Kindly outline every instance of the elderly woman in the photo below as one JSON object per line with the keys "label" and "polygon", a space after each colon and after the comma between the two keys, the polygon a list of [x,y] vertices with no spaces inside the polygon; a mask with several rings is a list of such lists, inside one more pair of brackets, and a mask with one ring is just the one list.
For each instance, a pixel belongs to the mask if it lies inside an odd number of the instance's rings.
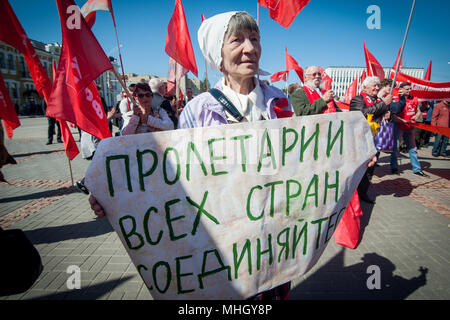
{"label": "elderly woman", "polygon": [[259,30],[255,19],[245,12],[228,12],[211,17],[203,22],[198,32],[199,45],[205,57],[213,69],[221,71],[224,76],[214,87],[215,95],[219,98],[225,96],[238,113],[233,114],[209,92],[200,94],[188,103],[180,115],[178,127],[183,128],[201,127],[246,121],[254,121],[277,118],[276,112],[274,108],[278,103],[286,108],[290,108],[286,98],[282,91],[259,80],[256,76],[259,72],[259,62],[261,55],[260,37]]}
{"label": "elderly woman", "polygon": [[132,96],[136,99],[137,103],[133,108],[133,110],[128,112],[123,115],[124,122],[122,130],[122,135],[136,134],[164,130],[170,130],[174,129],[173,123],[164,109],[160,108],[156,111],[151,107],[153,94],[148,83],[138,83]]}
{"label": "elderly woman", "polygon": [[[261,52],[259,28],[254,18],[245,12],[228,12],[211,17],[203,22],[198,32],[199,44],[202,52],[213,69],[221,71],[224,76],[214,87],[212,91],[200,94],[187,103],[179,117],[178,128],[204,127],[224,124],[277,118],[277,112],[287,111],[291,108],[286,97],[281,90],[270,86],[256,77],[259,72],[259,63]],[[290,282],[270,290],[256,295],[254,299],[285,299],[289,298]]]}
{"label": "elderly woman", "polygon": [[[200,94],[188,102],[179,117],[178,128],[204,127],[244,121],[254,121],[277,118],[277,112],[289,111],[290,106],[286,97],[282,91],[259,80],[256,76],[259,72],[259,62],[261,55],[260,37],[259,30],[255,19],[245,12],[228,12],[211,17],[204,21],[199,29],[198,36],[200,47],[211,67],[222,72],[224,76],[215,86],[213,91],[214,95],[209,92]],[[289,295],[290,283],[286,283],[271,290],[258,294],[255,299],[287,299]],[[90,200],[92,208],[99,217],[106,215],[101,207],[92,196]],[[228,103],[226,108],[218,99],[224,102],[224,96]],[[135,91],[139,94],[139,86]]]}

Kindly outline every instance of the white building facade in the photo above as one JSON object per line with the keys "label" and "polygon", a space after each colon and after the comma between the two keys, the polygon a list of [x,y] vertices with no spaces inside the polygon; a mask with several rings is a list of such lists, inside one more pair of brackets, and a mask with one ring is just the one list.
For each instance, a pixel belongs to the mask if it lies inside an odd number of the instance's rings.
{"label": "white building facade", "polygon": [[[365,69],[365,67],[340,67],[332,66],[326,68],[325,71],[333,80],[332,85],[332,89],[337,96],[342,97],[344,96],[347,89],[357,76],[359,81],[360,77]],[[423,79],[424,73],[424,68],[414,68],[402,67],[401,72],[414,77],[418,78]],[[385,73],[385,77],[388,77],[390,72],[391,68],[384,68]],[[358,82],[358,87],[357,92],[360,93],[360,83]]]}

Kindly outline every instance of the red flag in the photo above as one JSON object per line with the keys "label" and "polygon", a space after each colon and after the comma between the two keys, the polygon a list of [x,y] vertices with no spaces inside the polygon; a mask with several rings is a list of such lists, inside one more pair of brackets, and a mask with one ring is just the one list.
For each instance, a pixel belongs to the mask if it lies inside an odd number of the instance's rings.
{"label": "red flag", "polygon": [[59,120],[64,120],[75,124],[81,129],[100,139],[106,138],[111,136],[99,94],[94,80],[104,72],[113,67],[84,19],[81,19],[79,28],[70,29],[65,22],[69,20],[68,6],[74,5],[73,0],[57,0],[57,3],[61,21],[63,40],[62,49],[52,93],[47,109],[47,116],[53,117]]}
{"label": "red flag", "polygon": [[287,81],[287,76],[289,71],[287,70],[283,71],[281,71],[274,74],[270,77],[270,80],[273,84],[273,82],[282,81]]}
{"label": "red flag", "polygon": [[378,77],[380,81],[384,79],[385,75],[383,68],[379,62],[376,59],[368,50],[366,47],[365,40],[364,42],[364,50],[366,63],[367,73],[368,76],[376,76]]}
{"label": "red flag", "polygon": [[359,197],[357,191],[355,191],[346,210],[339,223],[334,233],[335,241],[337,243],[352,249],[355,249],[359,242],[360,232],[360,218],[363,214],[360,204]]}
{"label": "red flag", "polygon": [[335,100],[336,105],[342,110],[349,111],[350,108],[350,104],[349,103],[345,103],[341,102]]}
{"label": "red flag", "polygon": [[301,81],[304,82],[304,79],[303,70],[292,56],[287,53],[287,47],[285,47],[285,52],[286,68],[287,72],[289,70],[294,70],[297,74]]}
{"label": "red flag", "polygon": [[198,78],[198,73],[195,58],[187,24],[185,17],[183,6],[181,0],[175,0],[175,9],[169,23],[167,30],[165,49],[165,52],[178,63],[193,73]]}
{"label": "red flag", "polygon": [[402,82],[407,82],[411,83],[411,95],[417,98],[422,101],[427,100],[431,101],[436,100],[450,100],[450,82],[433,82],[413,77],[400,72],[399,72],[397,76],[397,81]]}
{"label": "red flag", "polygon": [[261,6],[265,7],[269,9],[269,16],[276,21],[285,28],[289,28],[292,23],[300,11],[308,4],[310,0],[258,0]]}
{"label": "red flag", "polygon": [[431,59],[428,67],[428,68],[424,77],[424,80],[430,81],[431,77],[431,72],[432,62]]}
{"label": "red flag", "polygon": [[204,15],[202,13],[201,16],[202,22],[206,19]]}
{"label": "red flag", "polygon": [[325,70],[321,67],[319,67],[319,71],[321,72],[321,80],[324,85],[324,89],[327,90],[331,90],[331,84],[333,80],[332,79],[329,75],[326,74]]}
{"label": "red flag", "polygon": [[361,87],[363,82],[366,78],[366,72],[364,69],[362,75],[361,73],[360,82]]}
{"label": "red flag", "polygon": [[[392,68],[390,72],[389,80],[390,79],[394,79],[397,66],[397,62],[398,63],[401,51],[401,48],[399,48],[398,56],[397,57],[393,67]],[[402,64],[402,57],[400,60],[399,72],[401,70]]]}
{"label": "red flag", "polygon": [[170,95],[176,95],[176,83],[185,75],[189,72],[189,70],[176,63],[176,61],[170,57],[169,58],[168,78],[167,85],[167,93]]}
{"label": "red flag", "polygon": [[46,99],[48,99],[51,91],[52,86],[48,76],[40,61],[40,60],[24,30],[7,0],[0,0],[0,41],[3,41],[14,47],[23,54],[31,76],[38,92],[42,96]]}
{"label": "red flag", "polygon": [[[72,160],[79,154],[79,150],[77,145],[69,128],[67,125],[66,121],[58,120],[58,121],[60,125],[61,133],[67,157],[71,160]],[[53,60],[52,65],[53,82],[55,81],[56,73],[56,69],[55,60],[54,62]]]}
{"label": "red flag", "polygon": [[102,10],[103,11],[107,11],[111,13],[114,25],[115,25],[115,21],[112,6],[111,0],[88,0],[83,6],[80,10],[80,11],[91,29],[94,24],[96,19],[96,11]]}
{"label": "red flag", "polygon": [[7,88],[5,84],[1,72],[0,75],[0,120],[1,118],[5,128],[5,131],[9,139],[12,139],[13,135],[13,130],[21,125],[20,121],[15,110],[13,103],[9,95]]}
{"label": "red flag", "polygon": [[353,97],[354,97],[358,94],[357,93],[358,77],[355,77],[354,81],[352,82],[346,91],[345,96],[345,102],[346,104],[350,104],[351,101]]}

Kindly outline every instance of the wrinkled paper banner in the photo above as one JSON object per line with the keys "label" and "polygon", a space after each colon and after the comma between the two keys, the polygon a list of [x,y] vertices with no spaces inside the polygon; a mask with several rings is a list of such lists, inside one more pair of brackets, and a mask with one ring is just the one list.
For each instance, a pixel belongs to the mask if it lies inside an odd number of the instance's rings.
{"label": "wrinkled paper banner", "polygon": [[314,266],[328,243],[372,157],[376,153],[369,125],[360,112],[346,112],[199,128],[167,131],[110,138],[101,141],[86,175],[86,185],[106,211],[109,221],[118,235],[154,299],[244,299],[301,276]]}

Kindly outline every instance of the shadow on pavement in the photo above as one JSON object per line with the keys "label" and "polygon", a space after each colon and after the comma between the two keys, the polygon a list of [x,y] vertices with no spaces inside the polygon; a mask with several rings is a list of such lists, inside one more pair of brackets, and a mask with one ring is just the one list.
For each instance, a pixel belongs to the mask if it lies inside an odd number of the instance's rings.
{"label": "shadow on pavement", "polygon": [[2,198],[0,199],[0,203],[4,203],[17,201],[32,200],[44,198],[49,198],[63,195],[67,195],[73,193],[79,192],[77,188],[72,186],[68,187],[64,187],[56,189],[51,190],[47,190],[40,192],[32,193],[24,195],[6,198]]}
{"label": "shadow on pavement", "polygon": [[[400,276],[394,274],[396,267],[390,260],[375,253],[367,253],[361,258],[362,262],[346,267],[344,265],[344,254],[347,249],[343,249],[336,255],[331,260],[291,290],[291,299],[320,300],[328,299],[335,300],[376,300],[380,299],[387,300],[402,300],[406,298],[417,289],[426,284],[426,278],[427,268],[420,267],[418,271],[419,275],[410,279],[406,279]],[[374,288],[369,290],[368,286]]]}
{"label": "shadow on pavement", "polygon": [[112,232],[114,231],[107,219],[97,219],[92,221],[66,225],[53,227],[48,227],[26,231],[24,231],[29,239],[34,244],[50,243],[89,237],[93,237]]}
{"label": "shadow on pavement", "polygon": [[120,279],[115,279],[107,281],[91,286],[84,288],[78,289],[74,289],[58,293],[48,295],[32,299],[33,300],[95,300],[103,296],[113,290],[117,286],[129,280],[132,276],[127,276]]}
{"label": "shadow on pavement", "polygon": [[35,152],[15,154],[10,154],[15,158],[19,158],[31,156],[38,155],[45,155],[53,153],[62,152],[65,150],[63,149],[54,149],[56,150],[52,150]]}
{"label": "shadow on pavement", "polygon": [[372,183],[369,190],[369,194],[373,197],[377,197],[381,195],[392,195],[395,197],[402,197],[409,196],[416,187],[412,185],[409,179],[403,178],[396,178],[394,179],[381,181],[377,183]]}
{"label": "shadow on pavement", "polygon": [[425,171],[432,174],[448,180],[450,180],[450,169],[440,168],[427,168]]}

